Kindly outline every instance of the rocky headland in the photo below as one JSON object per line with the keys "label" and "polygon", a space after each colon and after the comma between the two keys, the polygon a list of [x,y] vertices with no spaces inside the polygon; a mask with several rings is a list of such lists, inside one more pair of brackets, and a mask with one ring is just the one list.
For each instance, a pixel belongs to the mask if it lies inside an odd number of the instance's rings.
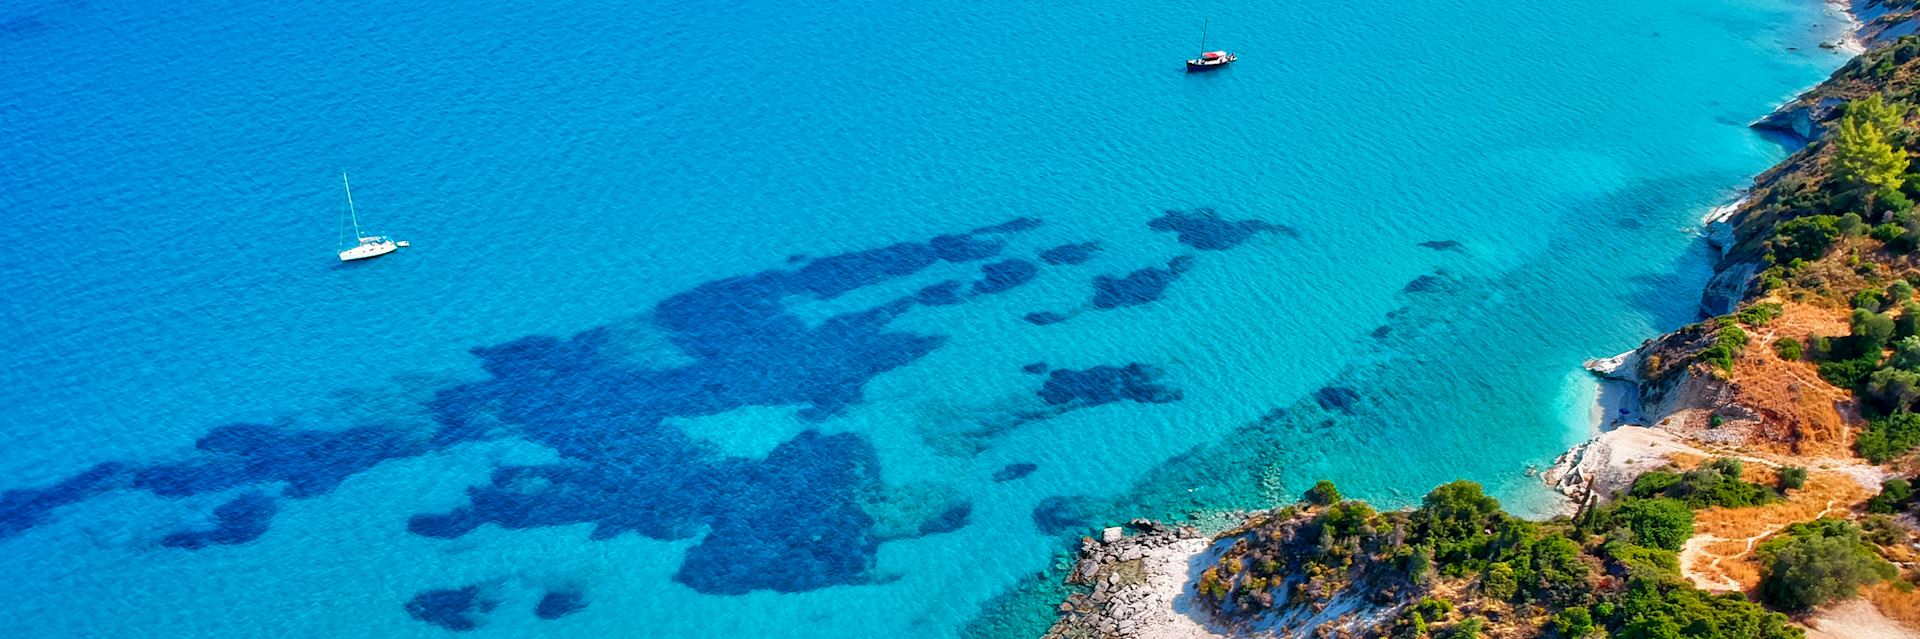
{"label": "rocky headland", "polygon": [[1910,478],[1920,471],[1920,241],[1920,172],[1911,160],[1920,149],[1920,13],[1910,1],[1861,0],[1845,6],[1855,25],[1854,37],[1822,46],[1858,54],[1829,78],[1751,125],[1780,135],[1795,151],[1759,177],[1742,198],[1709,214],[1702,234],[1722,255],[1700,301],[1705,320],[1649,340],[1631,351],[1586,364],[1607,389],[1596,412],[1596,436],[1563,454],[1539,478],[1568,499],[1564,513],[1545,523],[1515,519],[1466,481],[1441,486],[1413,510],[1382,513],[1319,486],[1300,503],[1248,515],[1218,536],[1142,521],[1083,540],[1066,582],[1078,591],[1062,602],[1049,637],[1802,637],[1920,637],[1920,524]]}

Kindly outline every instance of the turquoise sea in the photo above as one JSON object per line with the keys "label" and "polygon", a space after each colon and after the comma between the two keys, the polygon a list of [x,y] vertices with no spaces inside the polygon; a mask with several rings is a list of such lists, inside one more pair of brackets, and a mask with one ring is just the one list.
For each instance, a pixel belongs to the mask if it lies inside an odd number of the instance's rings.
{"label": "turquoise sea", "polygon": [[[453,3],[25,0],[0,9],[0,499],[0,637],[1033,637],[1045,620],[1040,577],[1079,536],[1110,522],[1261,506],[1328,477],[1352,495],[1395,507],[1454,477],[1478,480],[1521,511],[1551,506],[1528,472],[1587,435],[1592,386],[1578,366],[1691,320],[1714,255],[1697,236],[1698,220],[1785,152],[1743,125],[1844,62],[1816,45],[1844,27],[1814,0],[1205,3],[1188,1],[916,3],[876,0]],[[362,218],[414,246],[371,262],[338,264],[342,170],[351,172]],[[1203,22],[1239,63],[1215,74],[1183,74]]]}

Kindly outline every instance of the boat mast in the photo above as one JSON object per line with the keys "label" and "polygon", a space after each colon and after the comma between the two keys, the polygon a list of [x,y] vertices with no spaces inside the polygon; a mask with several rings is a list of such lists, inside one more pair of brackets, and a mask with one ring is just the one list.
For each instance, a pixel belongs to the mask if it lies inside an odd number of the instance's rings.
{"label": "boat mast", "polygon": [[354,235],[357,244],[363,236],[357,221],[357,212],[355,209],[351,193],[350,183],[348,181],[347,173],[343,171],[342,175],[343,183],[345,189],[354,231]]}
{"label": "boat mast", "polygon": [[1200,50],[1203,55],[1206,51],[1205,43],[1206,41],[1208,27],[1210,26],[1210,18],[1203,22],[1203,36],[1200,45]]}

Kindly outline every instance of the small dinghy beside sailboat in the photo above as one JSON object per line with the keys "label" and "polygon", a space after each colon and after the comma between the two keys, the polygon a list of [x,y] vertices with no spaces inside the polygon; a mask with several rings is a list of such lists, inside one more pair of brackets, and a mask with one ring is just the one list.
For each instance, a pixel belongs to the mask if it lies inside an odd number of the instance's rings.
{"label": "small dinghy beside sailboat", "polygon": [[344,235],[340,243],[341,249],[338,253],[339,259],[344,262],[372,258],[390,253],[401,247],[408,246],[408,242],[398,242],[387,236],[364,232],[358,222],[347,174],[343,171],[342,178],[346,193],[355,245],[350,248],[346,247]]}

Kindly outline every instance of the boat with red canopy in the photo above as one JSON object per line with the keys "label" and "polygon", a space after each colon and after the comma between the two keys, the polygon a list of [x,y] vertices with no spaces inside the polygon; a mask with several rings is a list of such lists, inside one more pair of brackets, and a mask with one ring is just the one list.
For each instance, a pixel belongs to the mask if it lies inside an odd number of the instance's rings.
{"label": "boat with red canopy", "polygon": [[1207,34],[1207,30],[1210,25],[1210,20],[1203,25],[1203,35],[1200,48],[1203,52],[1199,58],[1186,60],[1186,68],[1188,72],[1208,71],[1224,67],[1237,60],[1237,55],[1223,51],[1206,51],[1205,45]]}
{"label": "boat with red canopy", "polygon": [[1191,72],[1211,70],[1228,65],[1238,58],[1234,55],[1221,50],[1202,53],[1200,58],[1187,60],[1187,70]]}

